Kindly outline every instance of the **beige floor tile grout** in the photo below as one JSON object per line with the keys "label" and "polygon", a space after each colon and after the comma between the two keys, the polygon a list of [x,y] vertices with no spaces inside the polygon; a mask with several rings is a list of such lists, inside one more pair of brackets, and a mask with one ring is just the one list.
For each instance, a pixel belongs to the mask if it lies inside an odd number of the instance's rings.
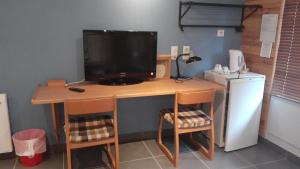
{"label": "beige floor tile grout", "polygon": [[154,157],[146,157],[144,158],[140,158],[132,160],[125,161],[119,162],[122,163],[126,163],[138,161],[143,160],[151,159]]}
{"label": "beige floor tile grout", "polygon": [[15,169],[18,161],[18,158],[16,158],[15,161],[13,168],[14,169]]}
{"label": "beige floor tile grout", "polygon": [[143,144],[154,160],[159,167],[161,169],[162,169],[161,165],[159,163],[149,148],[143,140],[142,142]]}
{"label": "beige floor tile grout", "polygon": [[246,167],[246,169],[250,167],[257,169],[255,165],[248,165],[250,166],[246,166],[238,168],[236,169],[245,169]]}
{"label": "beige floor tile grout", "polygon": [[244,158],[239,155],[238,153],[234,152],[235,155],[240,159],[246,162],[252,166],[250,166],[248,167],[253,167],[257,169],[257,167],[255,166],[262,165],[272,163],[285,160],[286,158],[285,157],[281,158],[282,159],[268,161],[260,163],[254,164],[251,163],[251,162]]}
{"label": "beige floor tile grout", "polygon": [[248,166],[247,166],[239,168],[240,169],[242,169],[248,167],[255,167],[253,168],[257,169],[255,165],[254,165],[249,161],[240,156],[238,153],[234,152],[233,153],[234,155],[241,160],[247,163],[248,164],[250,165]]}
{"label": "beige floor tile grout", "polygon": [[273,160],[269,161],[256,164],[255,165],[255,166],[266,165],[264,164],[269,164],[277,162],[286,160],[287,159],[283,158],[278,160]]}
{"label": "beige floor tile grout", "polygon": [[203,163],[206,168],[207,166],[207,169],[211,169],[210,168],[205,162],[206,161],[204,161],[193,151],[184,143],[182,144],[192,153],[194,157],[198,159],[201,163]]}
{"label": "beige floor tile grout", "polygon": [[165,157],[167,156],[165,155],[156,155],[158,156],[153,156],[154,158]]}
{"label": "beige floor tile grout", "polygon": [[[247,164],[247,166],[244,166],[237,169],[245,169],[251,167],[257,169],[258,169],[258,166],[275,163],[278,162],[286,160],[286,157],[281,158],[277,160],[272,160],[255,164],[253,164],[247,159],[242,156],[236,152],[233,152],[234,155],[239,159]],[[162,169],[162,167],[159,162],[158,159],[160,157],[165,157],[165,154],[159,155],[154,155],[150,148],[145,141],[141,141],[141,142],[144,146],[151,156],[143,158],[141,158],[125,161],[120,162],[122,165],[122,163],[126,163],[138,161],[142,160],[153,159],[159,168]],[[205,159],[204,161],[198,153],[197,155],[197,151],[193,151],[186,143],[182,143],[187,150],[192,153],[192,155],[204,165],[207,169],[211,169],[205,161]],[[65,152],[63,152],[62,155],[62,169],[65,169],[65,160],[64,155],[65,157]],[[15,160],[12,169],[16,169],[18,162],[18,158],[15,158]]]}

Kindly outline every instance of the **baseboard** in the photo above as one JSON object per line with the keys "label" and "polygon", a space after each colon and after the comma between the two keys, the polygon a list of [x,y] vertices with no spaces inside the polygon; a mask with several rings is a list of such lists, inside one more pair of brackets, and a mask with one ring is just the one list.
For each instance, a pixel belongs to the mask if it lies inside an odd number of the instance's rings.
{"label": "baseboard", "polygon": [[[152,139],[156,139],[157,137],[157,131],[148,131],[146,132],[141,132],[130,134],[123,134],[119,136],[119,142],[122,143],[134,142],[139,141]],[[164,130],[163,131],[163,135],[164,137],[168,137],[173,135],[173,129],[166,129]]]}
{"label": "baseboard", "polygon": [[272,150],[274,150],[279,153],[282,154],[284,154],[286,156],[288,151],[277,145],[263,137],[259,136],[258,138],[258,142],[264,143],[266,145],[272,148]]}
{"label": "baseboard", "polygon": [[[157,138],[157,131],[145,131],[147,132],[142,132],[126,134],[119,135],[119,143],[124,143],[135,142],[144,140],[155,139]],[[62,144],[56,144],[47,146],[47,148],[48,152],[53,153],[60,153],[65,151],[66,150],[65,143],[60,143]],[[173,135],[173,129],[166,129],[164,130],[163,131],[163,136],[165,137],[169,137]]]}
{"label": "baseboard", "polygon": [[288,160],[293,162],[297,164],[299,167],[300,165],[300,157],[295,156],[294,154],[288,152],[287,157]]}
{"label": "baseboard", "polygon": [[280,153],[285,155],[287,159],[288,160],[292,162],[298,164],[296,165],[300,165],[300,157],[299,157],[292,153],[277,145],[270,141],[265,138],[261,137],[259,137],[259,142],[262,142],[271,147],[272,147],[272,149]]}
{"label": "baseboard", "polygon": [[14,152],[10,152],[8,153],[1,153],[0,156],[0,160],[10,159],[11,158],[15,158],[15,153]]}
{"label": "baseboard", "polygon": [[287,141],[277,136],[270,133],[267,133],[266,137],[264,138],[283,148],[289,152],[292,153],[297,156],[300,157],[300,149],[299,147],[294,145]]}
{"label": "baseboard", "polygon": [[[151,139],[156,139],[157,137],[157,131],[149,131],[145,132],[141,132],[128,134],[123,134],[119,136],[119,143],[123,143],[134,142]],[[65,143],[59,143],[61,144],[47,145],[47,153],[45,154],[57,153],[61,153],[65,151],[66,149]],[[0,154],[0,160],[5,159],[15,158],[16,156],[14,152],[10,152],[12,153],[6,153]],[[163,136],[165,137],[169,137],[173,135],[173,130],[171,129],[167,129],[163,130]]]}

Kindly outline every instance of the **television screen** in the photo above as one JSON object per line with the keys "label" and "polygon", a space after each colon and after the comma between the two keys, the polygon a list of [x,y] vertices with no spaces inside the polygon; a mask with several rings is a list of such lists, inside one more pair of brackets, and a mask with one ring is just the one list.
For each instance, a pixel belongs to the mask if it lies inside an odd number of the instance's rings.
{"label": "television screen", "polygon": [[154,77],[156,73],[157,42],[157,32],[122,31],[91,30],[84,30],[83,33],[84,65],[85,69],[85,79],[88,81],[108,81],[145,80],[150,77]]}

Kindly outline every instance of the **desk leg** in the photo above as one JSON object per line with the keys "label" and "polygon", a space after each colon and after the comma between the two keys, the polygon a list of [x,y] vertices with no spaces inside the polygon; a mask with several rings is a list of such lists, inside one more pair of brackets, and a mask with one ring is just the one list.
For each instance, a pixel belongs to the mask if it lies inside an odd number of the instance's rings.
{"label": "desk leg", "polygon": [[60,141],[61,132],[60,127],[60,118],[59,113],[58,104],[52,103],[54,104],[51,104],[52,120],[53,124],[53,128],[55,132],[55,138],[57,143],[61,142]]}

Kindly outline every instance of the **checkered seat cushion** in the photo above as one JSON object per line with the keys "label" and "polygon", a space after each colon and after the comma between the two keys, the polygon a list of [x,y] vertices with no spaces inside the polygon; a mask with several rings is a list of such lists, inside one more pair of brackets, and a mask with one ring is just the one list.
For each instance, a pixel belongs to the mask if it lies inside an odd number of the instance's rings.
{"label": "checkered seat cushion", "polygon": [[114,135],[113,122],[113,118],[107,115],[103,116],[83,117],[70,118],[69,122],[70,132],[70,142],[73,143],[80,143],[84,142],[95,141],[111,137],[115,136]]}
{"label": "checkered seat cushion", "polygon": [[[210,117],[201,110],[190,107],[188,107],[182,108],[182,107],[178,109],[178,128],[195,128],[199,127],[208,126],[211,124],[211,120]],[[163,109],[161,111],[165,120],[170,123],[173,124],[174,114],[174,109]]]}

